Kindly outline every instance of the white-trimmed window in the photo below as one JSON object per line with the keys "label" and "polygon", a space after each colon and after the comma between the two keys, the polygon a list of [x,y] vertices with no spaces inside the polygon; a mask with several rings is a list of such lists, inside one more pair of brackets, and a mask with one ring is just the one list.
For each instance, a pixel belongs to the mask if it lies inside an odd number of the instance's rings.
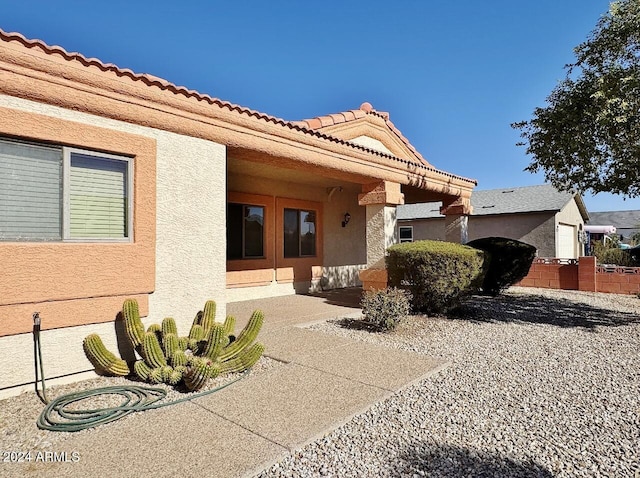
{"label": "white-trimmed window", "polygon": [[413,226],[399,226],[399,243],[413,242]]}
{"label": "white-trimmed window", "polygon": [[61,146],[31,143],[7,139],[0,139],[0,241],[93,241],[128,242],[132,240],[132,192],[133,162],[132,158]]}

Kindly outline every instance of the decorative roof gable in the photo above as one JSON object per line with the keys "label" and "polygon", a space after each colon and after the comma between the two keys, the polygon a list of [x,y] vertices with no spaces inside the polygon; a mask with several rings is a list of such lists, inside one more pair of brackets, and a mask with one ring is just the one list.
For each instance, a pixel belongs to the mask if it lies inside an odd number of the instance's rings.
{"label": "decorative roof gable", "polygon": [[400,131],[389,119],[389,113],[376,111],[369,102],[365,102],[356,110],[350,110],[300,121],[291,122],[304,128],[325,133],[338,138],[408,160],[414,163],[432,167]]}

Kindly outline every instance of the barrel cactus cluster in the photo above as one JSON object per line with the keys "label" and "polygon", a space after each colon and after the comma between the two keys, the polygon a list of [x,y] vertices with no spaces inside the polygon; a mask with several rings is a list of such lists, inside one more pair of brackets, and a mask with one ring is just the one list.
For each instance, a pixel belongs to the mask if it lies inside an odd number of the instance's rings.
{"label": "barrel cactus cluster", "polygon": [[248,323],[237,337],[233,335],[235,327],[235,318],[229,315],[223,323],[215,322],[216,306],[215,301],[207,301],[203,310],[198,312],[193,322],[188,336],[179,336],[175,320],[170,317],[164,319],[161,324],[152,324],[145,330],[140,318],[137,301],[129,299],[124,302],[122,311],[127,338],[141,358],[130,365],[125,361],[107,350],[98,334],[92,334],[86,337],[83,343],[85,353],[99,374],[114,376],[125,376],[133,373],[141,379],[154,384],[165,383],[175,386],[182,384],[190,391],[200,390],[208,380],[221,374],[245,371],[258,361],[264,350],[264,345],[255,342],[263,322],[263,314],[259,310],[253,313]]}

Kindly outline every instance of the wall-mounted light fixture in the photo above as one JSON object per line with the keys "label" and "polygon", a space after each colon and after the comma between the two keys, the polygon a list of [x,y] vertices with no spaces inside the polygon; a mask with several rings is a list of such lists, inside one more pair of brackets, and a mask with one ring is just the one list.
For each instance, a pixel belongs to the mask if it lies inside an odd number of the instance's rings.
{"label": "wall-mounted light fixture", "polygon": [[351,216],[348,212],[344,214],[344,219],[342,222],[342,227],[346,227],[346,226],[349,222],[351,218]]}

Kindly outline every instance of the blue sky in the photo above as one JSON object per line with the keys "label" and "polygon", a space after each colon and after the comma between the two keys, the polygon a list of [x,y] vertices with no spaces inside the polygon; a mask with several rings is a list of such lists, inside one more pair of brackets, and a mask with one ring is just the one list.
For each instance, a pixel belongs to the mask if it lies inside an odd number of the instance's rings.
{"label": "blue sky", "polygon": [[[390,112],[393,123],[435,167],[478,180],[480,189],[533,185],[543,183],[543,176],[522,172],[529,162],[523,147],[517,147],[518,132],[510,128],[510,123],[530,118],[533,108],[540,106],[564,73],[563,66],[573,60],[573,47],[582,42],[608,7],[608,0],[541,0],[518,2],[512,0],[336,1],[163,1],[114,0],[106,1],[28,1],[0,0],[0,29],[14,31],[139,72],[150,73],[180,85],[292,121],[355,108],[367,100],[378,110]],[[591,211],[640,209],[640,198],[629,199],[603,194],[584,197]]]}

